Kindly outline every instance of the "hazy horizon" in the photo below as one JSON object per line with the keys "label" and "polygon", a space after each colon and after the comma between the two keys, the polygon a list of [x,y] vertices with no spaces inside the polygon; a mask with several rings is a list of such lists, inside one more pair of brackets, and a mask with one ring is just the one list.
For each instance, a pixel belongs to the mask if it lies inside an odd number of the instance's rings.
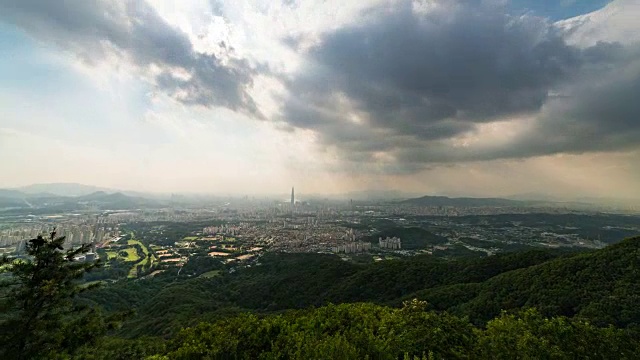
{"label": "hazy horizon", "polygon": [[412,194],[485,197],[508,197],[521,194],[539,194],[562,198],[603,198],[640,199],[640,66],[640,3],[636,1],[433,0],[299,1],[146,0],[100,1],[0,0],[0,52],[10,55],[0,58],[0,172],[0,189],[45,183],[76,183],[119,190],[152,193],[262,195],[286,194],[293,184],[301,194],[342,194],[354,191],[399,191]]}
{"label": "hazy horizon", "polygon": [[[435,197],[464,198],[502,198],[523,201],[573,202],[597,205],[618,205],[631,206],[636,204],[640,199],[634,198],[599,197],[595,196],[556,196],[546,193],[519,193],[502,196],[480,195],[469,194],[462,192],[435,193],[409,192],[398,190],[372,189],[374,188],[332,193],[314,192],[305,192],[304,189],[296,188],[296,201],[303,201],[316,200],[323,198],[334,200],[382,200],[419,198],[424,196]],[[250,197],[257,200],[262,199],[274,200],[278,199],[287,204],[290,199],[290,188],[269,193],[233,192],[206,192],[190,191],[176,192],[150,192],[150,191],[103,187],[77,183],[39,183],[16,187],[0,188],[0,190],[12,190],[36,196],[40,194],[49,194],[61,196],[83,196],[99,192],[114,193],[121,193],[131,196],[139,196],[149,198],[167,198],[171,196],[183,196],[187,199],[193,200],[198,197],[209,198],[239,198]]]}

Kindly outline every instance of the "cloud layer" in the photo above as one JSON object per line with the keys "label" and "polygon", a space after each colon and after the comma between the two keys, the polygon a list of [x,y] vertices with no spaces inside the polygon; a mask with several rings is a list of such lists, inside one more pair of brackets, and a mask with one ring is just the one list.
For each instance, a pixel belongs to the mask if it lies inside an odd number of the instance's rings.
{"label": "cloud layer", "polygon": [[[527,158],[553,154],[637,150],[640,127],[640,47],[637,42],[603,36],[606,41],[597,41],[582,29],[602,29],[592,23],[603,16],[588,17],[557,23],[529,14],[510,14],[503,1],[475,0],[376,1],[353,17],[342,14],[337,25],[321,29],[310,26],[289,35],[268,28],[244,28],[244,33],[261,32],[255,40],[277,34],[278,56],[283,45],[288,47],[299,67],[273,66],[279,59],[250,57],[265,53],[266,45],[243,58],[234,51],[234,44],[218,42],[215,51],[195,46],[193,36],[177,28],[146,1],[73,0],[58,2],[43,0],[0,0],[0,20],[19,26],[35,38],[55,44],[91,65],[105,63],[131,68],[155,88],[183,104],[227,108],[262,120],[267,119],[283,129],[313,134],[321,148],[338,159],[345,169],[391,173],[415,173],[431,166],[489,160]],[[254,15],[261,26],[290,27],[304,3],[284,0],[276,6],[264,1]],[[210,11],[231,24],[248,4],[234,6],[218,1],[210,1]],[[262,102],[275,98],[276,115],[266,118],[262,103],[254,99],[255,93]],[[283,84],[284,92],[257,86],[257,79],[266,77],[272,81],[259,84]],[[608,12],[633,3],[628,0],[618,0],[599,12]],[[250,26],[252,17],[244,17],[242,27]],[[277,24],[278,14],[289,16]]]}
{"label": "cloud layer", "polygon": [[257,106],[247,91],[255,71],[245,60],[235,58],[225,43],[219,44],[230,56],[220,57],[213,54],[196,52],[187,34],[166,22],[146,1],[128,0],[120,1],[98,0],[72,0],[59,2],[44,0],[0,0],[0,20],[18,25],[36,38],[51,42],[71,52],[89,65],[112,61],[117,66],[123,64],[131,65],[153,84],[157,90],[165,92],[181,102],[192,105],[220,106],[260,116]]}
{"label": "cloud layer", "polygon": [[[339,29],[324,36],[318,45],[308,52],[309,64],[289,82],[290,96],[283,110],[283,118],[291,127],[315,130],[324,144],[339,149],[352,164],[383,164],[388,171],[415,171],[430,164],[526,157],[565,152],[606,151],[638,145],[640,107],[632,98],[640,85],[639,57],[635,49],[618,44],[601,42],[586,48],[569,45],[564,38],[566,33],[546,20],[532,16],[509,16],[500,6],[474,1],[443,1],[420,8],[413,3],[391,9],[371,9],[366,21]],[[482,139],[482,125],[497,122],[516,123],[526,117],[531,120],[515,134],[505,134],[503,139]]]}

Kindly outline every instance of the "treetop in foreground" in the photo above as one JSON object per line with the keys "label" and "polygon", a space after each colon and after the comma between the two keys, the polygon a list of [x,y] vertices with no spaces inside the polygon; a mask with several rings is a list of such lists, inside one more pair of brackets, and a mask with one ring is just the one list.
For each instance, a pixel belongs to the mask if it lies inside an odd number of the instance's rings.
{"label": "treetop in foreground", "polygon": [[576,321],[563,317],[545,318],[533,308],[514,314],[503,314],[489,322],[486,328],[476,328],[464,318],[425,310],[426,303],[415,300],[405,303],[402,308],[392,308],[367,303],[330,305],[319,308],[263,317],[247,314],[212,323],[205,323],[184,330],[168,343],[166,352],[156,355],[154,359],[228,359],[414,359],[571,359],[580,358],[603,359],[634,359],[639,349],[637,341],[625,331],[612,328],[599,328],[584,322]]}
{"label": "treetop in foreground", "polygon": [[63,246],[65,237],[57,237],[54,229],[48,238],[40,236],[29,241],[27,245],[27,257],[19,260],[2,257],[3,272],[7,273],[0,284],[2,317],[0,317],[0,341],[3,345],[0,351],[0,358],[9,359],[62,358],[84,345],[91,343],[94,339],[104,334],[107,325],[97,309],[79,306],[73,302],[75,295],[92,287],[81,285],[79,281],[85,274],[101,264],[97,262],[86,262],[74,261],[75,257],[90,250],[90,244],[64,251]]}

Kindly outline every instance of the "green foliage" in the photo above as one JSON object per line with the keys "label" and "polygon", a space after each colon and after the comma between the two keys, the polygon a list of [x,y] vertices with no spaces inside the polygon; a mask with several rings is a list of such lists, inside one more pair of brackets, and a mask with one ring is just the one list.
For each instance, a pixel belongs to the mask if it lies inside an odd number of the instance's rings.
{"label": "green foliage", "polygon": [[545,318],[532,308],[522,312],[517,316],[504,313],[499,317],[490,321],[485,331],[477,330],[478,338],[478,350],[479,358],[490,359],[581,359],[591,358],[600,359],[636,359],[639,349],[639,343],[624,332],[611,327],[605,328],[598,328],[584,322],[572,321],[564,317]]}
{"label": "green foliage", "polygon": [[0,341],[3,345],[0,351],[0,358],[12,359],[54,358],[64,356],[71,353],[84,344],[91,342],[106,331],[107,325],[99,311],[73,303],[72,299],[80,292],[87,290],[92,286],[79,286],[78,281],[87,272],[98,266],[98,262],[88,263],[74,261],[74,256],[90,251],[90,245],[85,245],[75,250],[63,251],[64,237],[55,237],[55,230],[47,240],[41,236],[28,242],[27,251],[29,258],[25,261],[11,262],[5,257],[2,262],[11,265],[6,269],[9,273],[8,280],[1,284],[7,294],[2,300],[2,308],[5,315],[0,323]]}
{"label": "green foliage", "polygon": [[[458,304],[452,304],[452,309],[461,314],[468,314],[476,323],[482,323],[500,314],[501,310],[513,310],[525,307],[537,307],[545,316],[562,315],[570,317],[576,316],[602,326],[610,324],[620,327],[637,326],[640,322],[640,309],[636,305],[640,299],[640,237],[627,239],[604,249],[556,259],[534,266],[500,274],[481,284],[471,299]],[[430,300],[429,294],[423,298]]]}
{"label": "green foliage", "polygon": [[260,318],[247,314],[210,324],[202,324],[183,331],[169,343],[167,356],[172,359],[223,358],[254,359],[258,358],[271,359],[289,358],[294,359],[395,359],[404,355],[422,355],[430,352],[440,358],[468,358],[467,350],[473,348],[473,333],[471,325],[464,320],[443,314],[427,312],[421,307],[414,307],[415,303],[399,309],[378,306],[371,304],[354,304],[330,305],[316,309]]}
{"label": "green foliage", "polygon": [[416,297],[416,294],[425,289],[432,289],[442,286],[473,283],[485,281],[501,273],[542,263],[559,255],[562,253],[543,250],[533,250],[524,252],[500,254],[486,258],[466,258],[449,261],[432,257],[427,255],[414,257],[397,261],[388,261],[372,264],[360,270],[342,281],[329,284],[328,300],[335,302],[369,301],[398,304],[404,299]]}
{"label": "green foliage", "polygon": [[532,308],[515,316],[504,314],[488,323],[487,329],[474,328],[467,320],[443,313],[425,311],[426,303],[414,300],[397,309],[369,304],[342,304],[260,318],[249,313],[212,323],[206,323],[184,330],[168,343],[165,353],[158,354],[156,358],[185,359],[367,359],[565,359],[585,358],[608,359],[632,359],[639,349],[637,340],[622,331],[611,328],[598,328],[583,322],[573,321],[563,317],[545,318]]}
{"label": "green foliage", "polygon": [[186,264],[182,269],[181,274],[185,276],[197,276],[204,273],[211,271],[222,270],[224,266],[223,262],[219,259],[206,255],[201,256],[192,256]]}
{"label": "green foliage", "polygon": [[[400,305],[402,301],[413,297],[426,298],[435,309],[444,310],[474,298],[476,292],[468,293],[467,285],[477,285],[501,273],[542,263],[560,255],[557,251],[535,250],[521,253],[501,254],[483,259],[462,259],[450,261],[424,256],[359,265],[343,261],[332,255],[306,254],[266,254],[260,259],[261,265],[239,270],[232,274],[225,273],[215,278],[194,278],[183,280],[167,272],[152,279],[122,282],[82,295],[95,304],[100,304],[110,311],[132,307],[138,309],[138,315],[124,326],[122,334],[127,336],[152,335],[172,335],[179,327],[195,325],[202,317],[214,318],[243,309],[258,312],[270,312],[324,305],[330,303],[361,302],[372,302],[381,304]],[[197,276],[202,273],[222,268],[219,261],[210,257],[194,257],[182,270],[180,276]],[[455,297],[450,297],[451,291],[444,291],[438,299],[425,293],[425,289],[438,289],[462,284],[465,291],[459,290]]]}
{"label": "green foliage", "polygon": [[100,304],[110,311],[132,307],[138,309],[138,315],[124,326],[122,333],[128,336],[172,334],[181,327],[194,325],[202,319],[214,319],[243,310],[264,313],[318,306],[330,303],[369,302],[398,306],[404,300],[416,298],[428,301],[431,309],[448,311],[461,316],[468,316],[474,324],[482,325],[500,314],[501,310],[514,310],[536,306],[544,316],[564,315],[590,321],[599,326],[637,327],[640,322],[640,309],[636,305],[640,299],[638,254],[640,250],[640,239],[629,239],[601,250],[580,253],[555,250],[535,250],[500,254],[484,258],[469,258],[446,260],[423,256],[365,264],[354,264],[330,255],[308,254],[266,254],[260,259],[261,265],[211,278],[195,277],[206,272],[223,268],[219,261],[208,257],[196,257],[182,269],[180,277],[169,271],[154,278],[133,282],[122,282],[83,295],[95,304]]}
{"label": "green foliage", "polygon": [[165,344],[164,340],[157,338],[142,337],[134,340],[111,337],[105,337],[90,346],[85,346],[81,348],[74,354],[73,359],[82,360],[118,360],[143,359],[154,356],[159,353],[165,352]]}

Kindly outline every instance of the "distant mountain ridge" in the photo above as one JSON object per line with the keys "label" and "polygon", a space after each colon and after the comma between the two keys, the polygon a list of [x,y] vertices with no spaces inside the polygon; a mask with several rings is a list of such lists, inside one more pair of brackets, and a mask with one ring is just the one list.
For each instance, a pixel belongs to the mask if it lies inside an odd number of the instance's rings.
{"label": "distant mountain ridge", "polygon": [[112,193],[107,193],[103,191],[98,191],[87,195],[81,196],[76,197],[76,200],[81,201],[101,203],[108,204],[116,204],[121,206],[152,205],[156,203],[155,201],[146,198],[126,195],[120,192]]}
{"label": "distant mountain ridge", "polygon": [[496,207],[505,206],[522,206],[529,205],[533,202],[529,202],[499,198],[482,198],[464,197],[452,198],[445,196],[431,196],[427,195],[422,197],[404,200],[399,202],[400,204],[420,206],[471,207],[475,207],[492,206]]}
{"label": "distant mountain ridge", "polygon": [[0,198],[11,199],[21,199],[25,198],[27,194],[24,193],[17,190],[5,189],[0,189]]}
{"label": "distant mountain ridge", "polygon": [[41,184],[34,184],[13,189],[11,190],[16,190],[26,194],[49,194],[59,196],[79,196],[88,195],[97,192],[103,192],[110,193],[117,192],[117,190],[95,186],[76,183],[43,183]]}
{"label": "distant mountain ridge", "polygon": [[41,183],[16,188],[0,189],[0,197],[6,197],[5,193],[8,194],[13,194],[14,197],[74,197],[85,196],[97,193],[102,193],[111,194],[118,193],[133,197],[152,198],[168,198],[168,195],[125,190],[88,185],[77,183]]}
{"label": "distant mountain ridge", "polygon": [[[90,208],[107,209],[135,209],[145,207],[156,207],[162,205],[162,202],[157,200],[139,196],[133,196],[119,192],[98,190],[84,194],[85,191],[94,189],[94,187],[75,184],[54,184],[54,186],[48,186],[52,184],[43,184],[42,186],[36,185],[28,187],[27,191],[22,191],[14,189],[0,189],[0,209],[22,211],[27,210],[48,209],[54,211],[70,211],[81,210]],[[82,195],[59,195],[60,189],[64,190],[68,193],[83,193]],[[51,193],[57,189],[59,194]]]}
{"label": "distant mountain ridge", "polygon": [[[368,201],[372,202],[376,201],[418,206],[483,207],[487,206],[502,207],[539,205],[543,204],[587,208],[595,204],[600,205],[619,207],[640,206],[640,199],[631,199],[597,198],[589,197],[573,199],[569,197],[565,198],[537,193],[527,193],[502,197],[441,196],[435,195],[419,196],[419,194],[394,190],[361,190],[332,195],[326,194],[304,194],[304,200],[323,201],[327,199],[338,200]],[[150,199],[161,201],[178,201],[182,200],[197,201],[225,198],[238,198],[242,195],[218,195],[207,193],[187,193],[183,194],[155,193],[132,191],[88,185],[77,183],[41,183],[20,187],[0,189],[0,208],[19,206],[23,203],[25,199],[43,198],[74,197],[88,196],[96,193],[111,194],[117,193],[131,197]],[[288,202],[289,193],[285,195]]]}

